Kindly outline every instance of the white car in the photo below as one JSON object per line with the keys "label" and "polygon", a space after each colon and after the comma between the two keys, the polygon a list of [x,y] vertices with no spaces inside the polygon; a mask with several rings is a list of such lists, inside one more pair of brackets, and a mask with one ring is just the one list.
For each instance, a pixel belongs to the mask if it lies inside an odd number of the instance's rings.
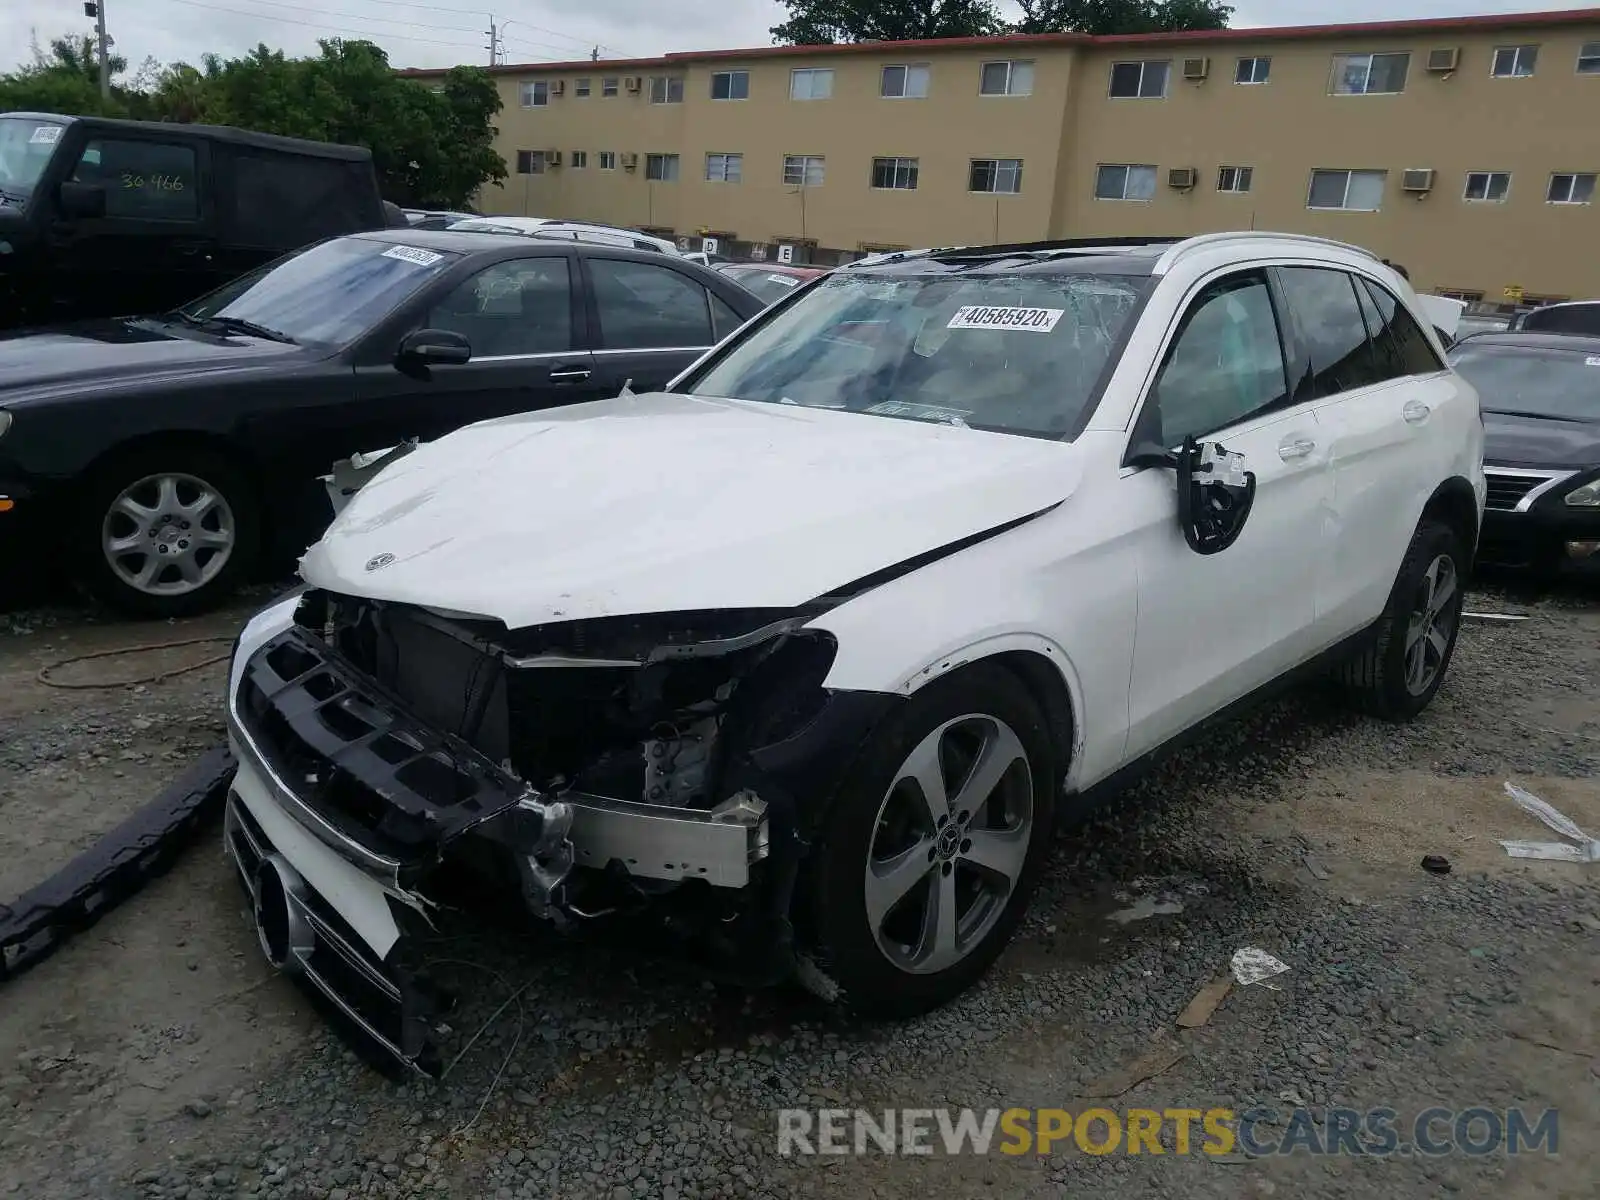
{"label": "white car", "polygon": [[488,421],[408,451],[363,486],[300,566],[307,587],[249,622],[231,665],[229,713],[239,767],[228,809],[228,844],[252,893],[266,954],[354,1011],[397,1057],[431,1070],[441,1051],[414,950],[437,906],[507,903],[569,926],[623,914],[658,923],[662,941],[757,982],[796,976],[820,993],[867,1013],[914,1014],[951,999],[983,974],[1017,926],[1044,861],[1051,827],[1205,721],[1303,671],[1333,669],[1366,711],[1403,721],[1426,707],[1447,673],[1484,504],[1477,395],[1448,367],[1407,283],[1364,250],[1303,236],[1237,232],[1148,245],[1047,244],[900,253],[837,271],[795,301],[752,319],[664,391]]}

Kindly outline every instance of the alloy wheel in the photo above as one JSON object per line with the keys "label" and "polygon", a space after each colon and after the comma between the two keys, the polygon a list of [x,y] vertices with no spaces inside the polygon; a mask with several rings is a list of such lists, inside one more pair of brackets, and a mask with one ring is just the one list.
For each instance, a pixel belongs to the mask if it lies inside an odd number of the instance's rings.
{"label": "alloy wheel", "polygon": [[237,536],[236,516],[223,494],[200,478],[182,473],[159,473],[141,478],[119,493],[102,520],[102,553],[115,576],[127,586],[147,595],[167,597],[185,595],[207,585],[222,571],[235,547]]}
{"label": "alloy wheel", "polygon": [[1423,695],[1434,682],[1443,666],[1450,647],[1457,619],[1455,604],[1459,584],[1454,559],[1442,553],[1433,559],[1419,583],[1407,625],[1404,646],[1405,681],[1408,692],[1414,696]]}
{"label": "alloy wheel", "polygon": [[879,948],[898,968],[914,975],[945,971],[976,949],[999,921],[1022,875],[1033,833],[1033,782],[1025,748],[1011,727],[991,715],[969,714],[947,721],[928,734],[908,755],[879,806],[865,872],[866,915]]}

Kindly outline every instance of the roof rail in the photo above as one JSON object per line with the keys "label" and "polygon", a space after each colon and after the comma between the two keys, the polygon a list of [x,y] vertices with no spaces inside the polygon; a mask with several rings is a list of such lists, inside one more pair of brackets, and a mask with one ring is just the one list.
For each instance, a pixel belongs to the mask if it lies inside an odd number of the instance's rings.
{"label": "roof rail", "polygon": [[[997,258],[1009,255],[1065,253],[1076,251],[1107,251],[1169,244],[1181,241],[1184,235],[1145,235],[1113,237],[1039,240],[1027,242],[949,246],[871,254],[855,262],[873,264],[904,261],[924,257],[948,257]],[[845,268],[857,263],[846,263]]]}
{"label": "roof rail", "polygon": [[1197,250],[1241,240],[1271,240],[1310,243],[1346,250],[1382,262],[1379,256],[1365,247],[1332,239],[1303,234],[1264,230],[1226,231],[1194,235],[1180,240],[1164,253],[1155,265],[1154,272],[1158,274],[1165,273],[1183,256]]}

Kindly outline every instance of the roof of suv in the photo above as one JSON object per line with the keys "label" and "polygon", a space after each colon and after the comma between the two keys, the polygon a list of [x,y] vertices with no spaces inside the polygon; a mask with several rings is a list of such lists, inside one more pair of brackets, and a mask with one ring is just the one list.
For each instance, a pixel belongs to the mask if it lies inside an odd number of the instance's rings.
{"label": "roof of suv", "polygon": [[1498,331],[1469,334],[1456,343],[1457,347],[1486,345],[1519,349],[1554,350],[1595,355],[1600,353],[1600,335],[1570,334],[1512,330],[1503,332]]}
{"label": "roof of suv", "polygon": [[[409,227],[393,227],[355,233],[346,236],[466,255],[513,250],[526,251],[530,245],[546,247],[553,253],[576,249],[586,253],[603,252],[644,262],[659,262],[664,255],[660,251],[604,242],[560,239],[542,239],[521,234],[483,231],[425,230]],[[692,270],[710,270],[702,265],[674,257]]]}
{"label": "roof of suv", "polygon": [[84,124],[109,130],[156,132],[193,136],[301,155],[363,162],[371,159],[371,151],[366,147],[274,135],[227,126],[136,121],[104,117],[18,111],[0,111],[0,117],[50,121],[67,125]]}
{"label": "roof of suv", "polygon": [[963,273],[1000,269],[1010,273],[1058,274],[1067,261],[1074,272],[1125,275],[1165,274],[1179,257],[1195,251],[1214,250],[1237,243],[1240,249],[1258,248],[1268,243],[1288,244],[1298,249],[1327,252],[1330,257],[1354,255],[1377,262],[1377,256],[1359,246],[1311,236],[1267,231],[1239,231],[1185,236],[1149,236],[1076,239],[903,251],[875,255],[840,268],[845,271],[866,269],[894,274],[926,274],[932,266],[962,269]]}

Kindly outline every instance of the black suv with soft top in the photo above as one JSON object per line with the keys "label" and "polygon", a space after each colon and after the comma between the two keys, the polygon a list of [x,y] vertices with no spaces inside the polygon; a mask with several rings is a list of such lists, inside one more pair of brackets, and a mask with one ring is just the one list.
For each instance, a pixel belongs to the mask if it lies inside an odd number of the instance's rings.
{"label": "black suv with soft top", "polygon": [[289,251],[329,236],[380,228],[387,224],[369,149],[265,135],[226,127],[137,122],[41,113],[0,113],[0,328],[163,310],[184,303]]}

